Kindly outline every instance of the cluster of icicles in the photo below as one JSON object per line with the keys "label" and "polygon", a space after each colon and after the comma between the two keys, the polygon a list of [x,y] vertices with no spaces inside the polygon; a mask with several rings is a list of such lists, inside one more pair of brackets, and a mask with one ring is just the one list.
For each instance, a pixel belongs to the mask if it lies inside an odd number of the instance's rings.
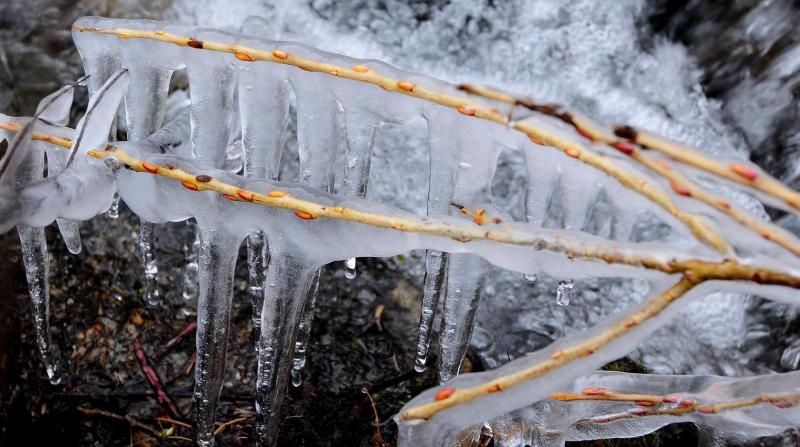
{"label": "cluster of icicles", "polygon": [[[60,379],[48,329],[48,260],[43,228],[55,220],[70,252],[81,250],[78,223],[115,207],[115,193],[142,219],[140,235],[150,302],[157,302],[153,224],[195,219],[198,254],[187,253],[196,265],[197,316],[197,359],[193,405],[196,443],[212,446],[215,414],[223,377],[235,263],[240,244],[246,239],[255,322],[259,330],[256,402],[258,443],[274,446],[282,401],[289,376],[299,382],[322,266],[342,259],[354,270],[356,257],[395,255],[417,249],[427,249],[416,367],[424,370],[437,307],[443,309],[439,342],[441,387],[429,390],[408,403],[406,408],[435,400],[448,387],[466,387],[525,368],[573,342],[597,333],[617,322],[615,318],[487,373],[457,375],[473,330],[482,285],[490,265],[523,273],[529,281],[542,274],[563,278],[558,291],[559,305],[569,304],[570,277],[636,277],[649,281],[651,293],[661,293],[673,279],[664,273],[567,257],[562,253],[540,249],[550,241],[567,239],[602,246],[613,240],[616,251],[648,254],[662,260],[695,258],[716,261],[722,256],[700,243],[670,214],[601,173],[556,151],[535,146],[522,134],[447,107],[334,76],[202,49],[202,45],[183,46],[151,39],[126,39],[87,30],[72,33],[85,65],[91,99],[87,112],[74,131],[66,126],[74,87],[70,85],[42,100],[35,119],[2,117],[10,125],[0,129],[11,143],[0,168],[0,231],[18,228],[29,284],[39,350],[52,382]],[[798,406],[757,405],[716,414],[648,415],[624,402],[585,400],[563,402],[547,398],[552,392],[602,387],[618,392],[680,395],[656,406],[664,410],[691,400],[710,402],[800,391],[797,373],[747,379],[596,373],[592,370],[634,349],[639,341],[669,322],[687,303],[713,291],[699,286],[678,304],[598,352],[515,387],[512,391],[492,394],[440,411],[428,420],[399,420],[401,445],[446,445],[469,436],[491,418],[496,445],[562,445],[563,441],[638,436],[673,422],[690,421],[716,428],[731,436],[760,436],[777,433],[798,423]],[[405,123],[421,116],[427,121],[430,161],[427,219],[457,226],[483,225],[488,230],[509,231],[542,243],[520,246],[412,233],[334,219],[308,219],[289,210],[224,199],[220,193],[191,191],[174,180],[122,168],[113,158],[94,159],[86,152],[105,148],[122,103],[129,140],[112,144],[153,166],[169,166],[252,191],[280,190],[296,198],[392,216],[420,219],[404,211],[365,200],[373,142],[384,123]],[[358,61],[295,44],[257,39],[258,29],[244,29],[241,35],[169,23],[83,18],[75,24],[83,30],[124,28],[192,37],[193,41],[285,52],[346,67],[357,66],[449,94],[460,94],[454,86],[373,61]],[[523,151],[528,172],[527,223],[513,222],[508,213],[491,204],[491,185],[501,148]],[[727,217],[703,208],[710,221],[752,261],[797,272],[798,259],[749,236]],[[278,171],[286,137],[291,102],[296,110],[300,173],[299,183],[278,181]],[[180,69],[188,76],[191,104],[171,122],[163,124],[171,76]],[[670,246],[628,242],[634,225],[642,216],[671,226]],[[221,169],[231,143],[240,133],[244,175],[237,175]],[[764,286],[759,293],[786,303],[798,300],[796,290]],[[71,151],[30,135],[35,132],[73,141]],[[458,208],[483,211],[493,220],[475,223]],[[712,290],[749,291],[756,286],[724,283]],[[621,159],[619,163],[657,184],[658,180]],[[556,129],[557,124],[532,115],[523,117]],[[334,178],[342,174],[344,190],[334,192]],[[45,152],[48,176],[42,180]],[[701,208],[683,200],[680,206]]]}

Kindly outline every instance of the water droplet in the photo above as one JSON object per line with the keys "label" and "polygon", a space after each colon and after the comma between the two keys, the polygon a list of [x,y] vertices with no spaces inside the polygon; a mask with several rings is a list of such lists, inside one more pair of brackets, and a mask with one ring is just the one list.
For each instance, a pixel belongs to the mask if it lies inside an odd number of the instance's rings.
{"label": "water droplet", "polygon": [[415,363],[414,368],[417,373],[421,373],[425,371],[426,369],[426,358],[418,357],[417,357],[415,361]]}
{"label": "water droplet", "polygon": [[556,304],[560,306],[565,306],[569,305],[571,299],[571,295],[574,284],[573,280],[567,280],[565,281],[559,281],[557,289]]}
{"label": "water droplet", "polygon": [[106,217],[113,219],[117,219],[119,216],[119,208],[120,196],[115,193],[115,194],[110,207],[106,212]]}
{"label": "water droplet", "polygon": [[356,258],[349,258],[345,260],[345,277],[348,279],[354,279],[357,273],[356,270]]}
{"label": "water droplet", "polygon": [[292,370],[291,379],[292,386],[296,388],[301,386],[303,381],[301,371],[298,371]]}
{"label": "water droplet", "polygon": [[529,283],[533,283],[537,281],[537,275],[535,274],[524,274],[523,277],[525,280],[525,281]]}

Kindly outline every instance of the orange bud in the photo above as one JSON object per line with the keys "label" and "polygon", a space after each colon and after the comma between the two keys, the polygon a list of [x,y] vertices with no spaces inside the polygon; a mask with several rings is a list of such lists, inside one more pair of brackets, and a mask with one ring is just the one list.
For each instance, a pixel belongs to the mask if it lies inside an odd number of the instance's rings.
{"label": "orange bud", "polygon": [[360,73],[365,73],[371,70],[370,69],[370,68],[363,65],[355,65],[352,67],[353,71]]}
{"label": "orange bud", "polygon": [[707,414],[712,414],[716,412],[716,411],[713,407],[709,406],[704,406],[700,407],[697,407],[696,410],[697,412]]}
{"label": "orange bud", "polygon": [[413,91],[415,87],[415,84],[405,81],[400,81],[397,83],[397,87],[402,90],[410,92],[414,92]]}
{"label": "orange bud", "polygon": [[239,197],[246,201],[251,202],[253,201],[254,195],[253,193],[248,191],[242,190],[237,190],[236,192]]}
{"label": "orange bud", "polygon": [[749,181],[753,181],[757,179],[758,175],[756,171],[751,168],[747,166],[742,164],[734,163],[729,166],[730,170],[740,176],[748,180]]}
{"label": "orange bud", "polygon": [[635,152],[635,148],[631,145],[627,143],[623,142],[615,142],[610,144],[613,147],[626,155],[631,155]]}
{"label": "orange bud", "polygon": [[154,174],[158,173],[158,166],[151,164],[147,162],[142,162],[142,168],[146,171]]}
{"label": "orange bud", "polygon": [[586,395],[605,395],[609,393],[606,389],[599,387],[588,387],[583,390],[582,393]]}
{"label": "orange bud", "polygon": [[254,57],[248,54],[244,53],[237,52],[233,55],[238,59],[247,62],[251,62],[255,60]]}
{"label": "orange bud", "polygon": [[451,387],[440,390],[436,395],[435,398],[436,401],[444,400],[448,398],[454,394],[456,390],[455,388]]}
{"label": "orange bud", "polygon": [[579,134],[587,139],[591,141],[595,140],[594,136],[588,132],[589,131],[580,127],[576,127],[575,129],[577,132]]}
{"label": "orange bud", "polygon": [[528,138],[534,143],[538,145],[545,145],[543,141],[537,136],[531,133],[530,133],[526,135],[528,136]]}
{"label": "orange bud", "polygon": [[676,183],[672,182],[671,181],[670,185],[674,191],[678,194],[683,196],[690,197],[692,196],[691,192],[687,189]]}
{"label": "orange bud", "polygon": [[476,112],[476,110],[474,106],[466,105],[462,105],[457,108],[458,112],[467,116],[475,116]]}
{"label": "orange bud", "polygon": [[227,199],[231,201],[238,202],[239,200],[235,196],[225,193],[223,193],[222,196]]}
{"label": "orange bud", "polygon": [[198,191],[198,188],[196,184],[186,181],[181,181],[181,184],[186,188],[190,190],[197,191]]}
{"label": "orange bud", "polygon": [[310,213],[303,211],[297,210],[293,213],[298,217],[305,220],[312,220],[316,218]]}
{"label": "orange bud", "polygon": [[564,153],[568,156],[577,159],[581,156],[581,151],[577,149],[573,148],[568,148],[564,150]]}
{"label": "orange bud", "polygon": [[489,394],[490,393],[493,393],[498,392],[503,390],[503,389],[501,385],[502,384],[496,383],[488,389]]}
{"label": "orange bud", "polygon": [[286,196],[287,194],[281,191],[275,190],[267,193],[267,196],[274,198],[281,198]]}
{"label": "orange bud", "polygon": [[279,50],[275,49],[277,50],[273,50],[272,55],[277,58],[280,59],[285,60],[287,59],[289,55],[285,51]]}

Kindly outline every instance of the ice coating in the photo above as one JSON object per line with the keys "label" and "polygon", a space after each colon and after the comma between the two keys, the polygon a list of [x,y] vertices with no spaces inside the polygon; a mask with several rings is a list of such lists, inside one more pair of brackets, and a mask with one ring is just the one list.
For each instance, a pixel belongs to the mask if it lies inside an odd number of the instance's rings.
{"label": "ice coating", "polygon": [[[17,225],[17,230],[20,240],[22,255],[31,301],[31,310],[35,335],[36,345],[50,382],[57,385],[61,382],[61,369],[57,350],[52,344],[49,321],[49,301],[50,297],[49,280],[49,262],[44,228],[40,226]],[[25,157],[15,171],[10,171],[9,174],[15,174],[14,182],[18,184],[24,184],[41,179],[44,165],[44,144],[40,142],[31,142],[23,145],[19,149],[25,151]],[[20,132],[18,137],[27,139],[26,132]]]}
{"label": "ice coating", "polygon": [[[270,252],[287,265],[275,269],[285,274],[273,273],[274,282],[266,282],[281,297],[265,305],[262,321],[268,321],[269,337],[261,336],[259,366],[259,430],[268,442],[274,434],[276,405],[279,410],[280,398],[287,376],[288,358],[302,309],[308,307],[308,274],[328,262],[366,255],[385,255],[415,248],[425,248],[453,253],[470,252],[479,254],[497,265],[532,274],[546,273],[579,277],[588,275],[607,276],[632,274],[634,269],[577,261],[566,263],[563,255],[542,253],[531,259],[529,250],[503,247],[491,242],[462,243],[448,239],[422,235],[400,234],[384,229],[366,228],[362,225],[326,221],[304,221],[285,210],[255,210],[256,205],[233,204],[209,192],[190,192],[163,178],[147,179],[140,174],[121,172],[119,189],[136,213],[151,221],[182,220],[193,215],[200,223],[202,232],[216,234],[201,245],[201,276],[202,280],[200,322],[204,332],[198,331],[198,353],[208,353],[208,362],[198,367],[198,387],[196,399],[196,417],[199,441],[210,444],[220,366],[224,360],[225,330],[209,334],[208,328],[222,327],[227,322],[230,296],[224,289],[231,273],[217,266],[231,264],[229,249],[254,232],[261,231],[277,244],[270,243]],[[153,155],[170,151],[154,142],[119,144],[127,151],[142,157],[157,166],[176,165],[200,176],[219,178],[256,191],[285,190],[294,195],[313,198],[324,203],[337,204],[400,216],[405,215],[401,211],[376,204],[323,194],[328,188],[316,185],[317,191],[283,183],[250,181],[208,168],[218,167],[220,149],[212,150],[210,142],[223,142],[222,147],[226,146],[228,138],[215,133],[205,115],[229,117],[233,115],[232,80],[238,66],[250,63],[227,54],[206,53],[197,61],[187,59],[186,65],[196,64],[194,85],[192,101],[211,109],[203,109],[196,103],[191,120],[191,152],[181,152],[196,159],[190,162],[176,158],[175,154]],[[437,112],[463,119],[453,111],[420,104],[410,99],[384,92],[372,86],[359,86],[347,80],[333,79],[329,82],[319,74],[312,74],[288,69],[291,84],[297,97],[309,92],[318,92],[322,98],[336,97],[336,102],[325,100],[318,103],[321,120],[341,114],[345,117],[367,101],[362,94],[366,88],[372,89],[369,98],[377,97],[388,119],[365,107],[370,114],[363,119],[374,124],[363,125],[367,129],[384,119],[404,121],[408,115],[423,113],[428,118]],[[554,181],[547,183],[533,194],[553,195],[545,191],[549,186],[576,203],[575,210],[564,207],[546,215],[548,227],[580,229],[589,207],[585,198],[598,191],[595,182],[564,183],[569,179],[559,178],[557,188]],[[625,205],[636,203],[656,214],[660,212],[644,201],[630,198],[634,195],[593,171],[574,171],[601,183],[604,189],[614,190],[611,201],[620,211],[616,217],[618,221],[634,221]],[[328,154],[316,144],[309,144],[301,153],[302,177],[309,179],[322,171],[312,166],[330,167],[332,163],[321,162]],[[462,322],[456,325],[462,333],[469,324],[469,312],[480,288],[474,281],[480,269],[471,269],[464,279],[473,283],[465,286],[473,292],[451,302],[467,311],[457,311]],[[492,175],[474,173],[469,161],[459,161],[458,168],[469,175],[455,188],[463,193],[471,188],[486,189]],[[473,212],[482,207],[492,216],[508,221],[501,211],[490,205],[490,197],[475,194],[465,194],[466,200],[459,203]],[[234,37],[210,31],[168,26],[173,31],[229,44]],[[518,227],[520,233],[550,236],[574,235],[584,242],[594,240],[576,233],[560,231],[542,232],[536,226]],[[571,163],[565,171],[580,170],[579,164],[552,151],[553,160],[540,164],[536,172],[553,171],[553,161]],[[368,157],[354,157],[352,185],[361,186],[357,173],[364,171],[369,161]],[[508,136],[503,128],[489,127],[480,136],[508,143]],[[710,256],[706,249],[684,242],[687,255]],[[442,193],[438,195],[446,208],[431,215],[448,215],[452,194]],[[459,157],[477,155],[463,148],[486,147],[470,140],[468,145],[458,145]],[[98,166],[96,172],[82,171],[79,178],[103,177],[105,166]],[[286,272],[300,272],[302,280],[293,285],[286,282]],[[377,63],[359,61],[369,68],[389,73],[394,70]],[[687,234],[680,224],[666,216],[661,216],[678,233]],[[206,92],[210,80],[227,83],[216,92]],[[496,163],[495,155],[489,162],[475,164],[476,168],[493,170]],[[218,222],[214,216],[242,215],[242,220]],[[666,258],[675,254],[654,245],[651,249]],[[180,54],[197,54],[197,47],[180,48]],[[277,309],[286,309],[287,322],[276,317]],[[215,125],[221,133],[230,132],[223,120]],[[203,253],[212,253],[216,262],[202,261]],[[473,219],[451,218],[449,222],[464,224]],[[487,223],[486,229],[502,229],[501,224]],[[45,214],[33,212],[28,218],[44,219]],[[431,164],[433,173],[435,147],[431,143]],[[422,83],[411,75],[400,73],[406,79]],[[169,62],[181,65],[181,57],[176,57]],[[314,135],[305,131],[302,138],[311,139]],[[430,82],[446,91],[453,88]],[[629,229],[618,233],[626,237],[633,229]],[[293,52],[291,43],[280,47]],[[60,206],[59,211],[71,211],[69,206]],[[208,68],[209,79],[203,78],[205,71],[200,68]],[[167,44],[159,44],[166,52],[171,51]],[[457,336],[458,343],[464,343],[465,336]],[[353,134],[369,135],[368,129]],[[530,152],[530,143],[525,142],[525,152]],[[307,121],[306,128],[319,123]],[[280,350],[284,355],[276,355],[274,350]],[[24,188],[26,193],[37,188]],[[359,100],[347,103],[351,97]],[[457,354],[461,348],[449,351]],[[462,133],[476,130],[471,127]],[[298,48],[298,52],[311,50]],[[362,109],[354,112],[365,114]]]}
{"label": "ice coating", "polygon": [[[797,372],[742,378],[733,378],[714,376],[675,376],[647,375],[598,371],[581,377],[558,393],[529,407],[496,418],[486,423],[491,429],[495,444],[500,446],[543,445],[538,438],[544,435],[553,438],[558,446],[567,441],[580,441],[615,438],[630,438],[648,434],[666,425],[679,422],[693,422],[706,431],[703,435],[717,438],[715,445],[725,445],[725,438],[741,440],[776,434],[796,426],[798,406],[792,404],[798,397]],[[602,399],[605,393],[637,395],[646,401],[618,401]],[[461,434],[458,439],[465,445],[467,440],[475,438],[479,431],[476,426],[470,432]],[[751,403],[740,408],[709,410],[718,404],[725,405],[732,403]]]}

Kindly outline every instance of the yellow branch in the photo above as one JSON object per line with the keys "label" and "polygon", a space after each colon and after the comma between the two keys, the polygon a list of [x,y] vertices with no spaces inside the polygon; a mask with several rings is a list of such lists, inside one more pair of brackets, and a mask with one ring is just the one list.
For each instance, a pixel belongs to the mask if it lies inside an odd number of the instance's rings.
{"label": "yellow branch", "polygon": [[[532,110],[555,117],[574,127],[577,132],[591,141],[609,146],[630,157],[647,168],[668,180],[675,193],[704,203],[724,214],[728,215],[763,238],[784,248],[795,255],[800,257],[800,242],[785,230],[773,224],[761,220],[726,200],[713,194],[677,171],[665,160],[653,160],[635,147],[604,131],[601,126],[586,118],[568,111],[560,106],[538,104],[528,100],[517,99],[510,95],[485,87],[463,84],[458,87],[463,91],[512,105],[520,105]],[[697,156],[703,156],[694,150]]]}
{"label": "yellow branch", "polygon": [[399,416],[403,420],[429,419],[437,413],[447,409],[493,393],[504,391],[564,366],[574,361],[590,356],[643,323],[657,316],[674,301],[684,295],[702,280],[694,279],[685,276],[668,290],[662,294],[652,299],[642,308],[599,334],[576,343],[572,346],[552,353],[548,359],[514,373],[504,376],[467,388],[449,388],[445,396],[440,392],[434,401],[407,409]]}
{"label": "yellow branch", "polygon": [[[725,259],[721,263],[694,259],[684,260],[672,259],[665,262],[647,255],[623,252],[614,247],[590,246],[558,235],[552,240],[523,235],[513,231],[488,231],[480,225],[462,227],[431,219],[415,219],[401,218],[336,206],[328,206],[293,197],[284,191],[275,190],[264,193],[244,189],[225,183],[205,174],[193,174],[172,166],[154,164],[130,156],[120,148],[109,145],[102,151],[89,150],[88,155],[98,158],[112,157],[136,172],[153,174],[178,181],[186,188],[195,191],[214,191],[233,201],[253,203],[292,210],[298,218],[306,220],[328,218],[356,222],[382,228],[447,237],[461,242],[483,240],[514,245],[530,246],[537,250],[549,250],[562,253],[569,258],[581,258],[602,261],[613,264],[623,264],[656,270],[671,274],[682,273],[682,279],[663,294],[653,299],[644,307],[602,333],[553,354],[547,360],[518,372],[471,388],[461,389],[448,388],[439,393],[437,401],[409,409],[400,416],[404,419],[426,419],[440,411],[490,393],[502,391],[578,359],[591,355],[642,323],[660,314],[667,306],[699,283],[709,280],[749,281],[761,284],[780,285],[800,289],[800,278],[778,271],[744,264],[735,259]],[[33,138],[70,148],[71,141],[37,133]],[[19,127],[13,123],[0,123],[0,128],[18,131]],[[640,401],[644,402],[650,399],[642,394]]]}
{"label": "yellow branch", "polygon": [[306,71],[321,73],[379,86],[387,91],[410,96],[457,110],[461,114],[487,120],[527,134],[532,140],[546,144],[601,171],[614,178],[625,187],[641,194],[662,208],[689,227],[694,235],[720,252],[729,253],[732,247],[700,217],[680,210],[666,193],[656,185],[652,185],[642,178],[615,165],[611,160],[590,150],[579,143],[565,139],[551,132],[523,122],[512,123],[498,111],[474,101],[440,92],[403,80],[394,79],[380,74],[366,65],[355,65],[350,68],[301,57],[279,49],[265,51],[237,44],[226,44],[176,35],[163,31],[150,31],[122,28],[110,29],[73,26],[73,31],[105,34],[124,39],[148,39],[196,49],[229,53],[242,62],[264,61],[294,66]]}
{"label": "yellow branch", "polygon": [[[800,401],[800,394],[762,395],[749,399],[711,404],[701,404],[692,399],[683,399],[677,395],[645,395],[618,393],[600,388],[587,388],[582,394],[572,393],[554,393],[548,396],[552,399],[567,402],[588,400],[614,402],[629,402],[639,407],[629,411],[605,416],[597,416],[576,421],[574,425],[590,423],[609,423],[621,420],[642,417],[664,415],[678,416],[690,413],[709,414],[714,414],[766,404],[770,404],[780,409],[788,409],[797,406]],[[664,405],[675,405],[665,407]]]}
{"label": "yellow branch", "polygon": [[[254,203],[291,210],[301,219],[329,218],[360,223],[383,228],[450,238],[462,242],[481,240],[520,246],[529,246],[537,250],[546,250],[564,254],[568,259],[579,258],[604,262],[608,264],[621,264],[708,280],[748,281],[768,285],[778,285],[800,289],[800,278],[785,272],[743,263],[735,258],[727,258],[719,262],[696,259],[681,259],[673,258],[665,261],[644,253],[620,250],[619,245],[589,245],[564,236],[556,236],[550,239],[525,234],[506,227],[495,226],[493,230],[489,230],[481,224],[487,220],[498,225],[503,222],[496,219],[477,219],[476,226],[459,226],[429,218],[419,219],[402,218],[343,207],[332,207],[292,197],[286,192],[275,190],[265,194],[236,187],[213,178],[207,175],[191,173],[171,166],[159,166],[131,156],[118,147],[107,145],[103,151],[89,151],[88,155],[97,158],[112,157],[136,172],[162,176],[179,182],[185,187],[194,191],[215,191],[230,200]],[[35,132],[32,139],[48,142],[69,149],[73,143],[69,140]],[[21,127],[17,123],[0,122],[0,128],[16,131]]]}
{"label": "yellow branch", "polygon": [[634,128],[630,126],[615,126],[615,135],[629,140],[644,147],[664,153],[671,158],[700,170],[711,173],[734,182],[751,187],[779,200],[784,202],[794,210],[800,210],[800,193],[789,188],[773,177],[749,165],[738,163],[722,164],[703,154],[688,148],[679,143]]}
{"label": "yellow branch", "polygon": [[[72,145],[72,140],[62,138],[34,131],[31,136],[35,140],[48,142],[65,148],[70,149]],[[22,127],[20,124],[12,122],[2,122],[0,125],[0,129],[5,129],[14,132],[18,132]]]}

